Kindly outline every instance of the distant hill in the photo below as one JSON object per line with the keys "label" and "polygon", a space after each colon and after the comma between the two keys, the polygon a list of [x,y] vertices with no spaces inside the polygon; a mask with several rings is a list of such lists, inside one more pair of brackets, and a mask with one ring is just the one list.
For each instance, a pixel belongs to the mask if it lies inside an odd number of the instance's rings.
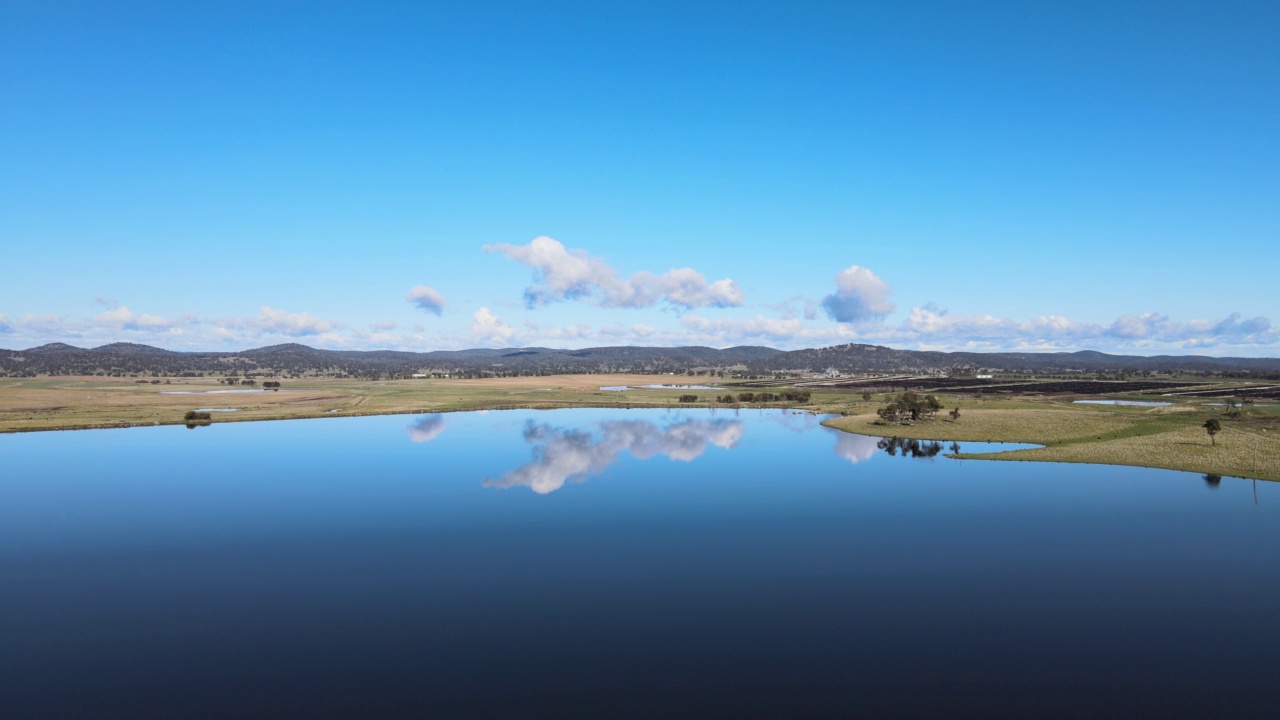
{"label": "distant hill", "polygon": [[567,350],[537,347],[423,352],[391,351],[341,351],[317,349],[296,342],[234,352],[177,352],[131,343],[114,343],[88,350],[58,343],[20,351],[0,350],[0,372],[9,375],[68,374],[154,374],[170,375],[210,373],[323,373],[353,375],[391,374],[400,375],[431,371],[455,374],[541,374],[607,372],[681,372],[691,367],[723,367],[740,366],[782,352],[769,347],[745,346],[721,349],[700,346],[668,348],[622,346]]}
{"label": "distant hill", "polygon": [[987,369],[993,370],[1067,371],[1072,370],[1092,372],[1109,371],[1272,372],[1280,371],[1280,358],[1219,358],[1203,356],[1138,356],[1114,355],[1093,351],[1049,353],[983,353],[898,350],[877,345],[849,344],[830,347],[783,352],[748,363],[749,370],[756,373],[787,371],[819,371],[831,368],[844,372],[926,372]]}
{"label": "distant hill", "polygon": [[876,345],[853,344],[786,352],[763,346],[743,346],[720,349],[698,346],[665,348],[631,346],[599,347],[570,350],[539,347],[437,351],[427,352],[322,350],[293,342],[236,352],[178,352],[132,343],[114,343],[90,349],[55,343],[20,351],[0,350],[0,373],[7,375],[71,374],[235,374],[239,373],[284,374],[322,373],[361,376],[397,376],[423,372],[446,372],[454,375],[637,372],[682,372],[691,368],[746,367],[750,374],[766,375],[778,372],[821,372],[831,367],[844,373],[918,373],[986,370],[1075,371],[1170,371],[1242,374],[1280,374],[1280,359],[1189,356],[1127,356],[1088,351],[1068,353],[985,353],[900,350]]}

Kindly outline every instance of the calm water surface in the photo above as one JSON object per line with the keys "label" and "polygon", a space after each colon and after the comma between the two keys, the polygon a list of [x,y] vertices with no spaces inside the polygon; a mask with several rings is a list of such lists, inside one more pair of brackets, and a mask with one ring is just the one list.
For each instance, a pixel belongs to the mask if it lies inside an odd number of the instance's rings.
{"label": "calm water surface", "polygon": [[0,718],[75,717],[435,716],[680,717],[1136,715],[1268,716],[1280,700],[1274,665],[1280,650],[1280,489],[1274,484],[1134,468],[950,460],[924,446],[880,448],[877,440],[830,431],[811,416],[779,412],[567,410],[380,417],[7,435],[0,443]]}
{"label": "calm water surface", "polygon": [[1168,406],[1173,403],[1165,401],[1141,401],[1106,399],[1096,399],[1094,400],[1078,400],[1072,401],[1076,404],[1091,404],[1121,406],[1152,407],[1159,407]]}

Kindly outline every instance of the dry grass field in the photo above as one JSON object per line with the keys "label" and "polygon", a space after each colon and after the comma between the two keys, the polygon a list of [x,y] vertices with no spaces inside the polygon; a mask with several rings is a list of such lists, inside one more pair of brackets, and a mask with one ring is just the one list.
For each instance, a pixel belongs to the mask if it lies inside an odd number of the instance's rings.
{"label": "dry grass field", "polygon": [[[600,391],[603,386],[683,383],[682,379],[666,375],[567,375],[519,378],[373,381],[320,379],[284,381],[280,392],[257,390],[237,392],[211,378],[170,379],[169,384],[140,384],[130,378],[58,377],[28,379],[0,379],[0,432],[180,424],[186,411],[206,408],[235,409],[214,414],[216,423],[258,420],[509,408],[604,407],[663,407],[677,403],[682,390],[646,389],[623,391]],[[706,396],[715,391],[696,391]]]}

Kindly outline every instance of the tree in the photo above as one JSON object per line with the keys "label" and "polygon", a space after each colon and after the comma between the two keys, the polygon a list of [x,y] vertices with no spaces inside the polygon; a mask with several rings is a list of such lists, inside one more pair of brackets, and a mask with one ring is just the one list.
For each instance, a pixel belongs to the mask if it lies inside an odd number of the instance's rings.
{"label": "tree", "polygon": [[961,414],[960,410],[957,406],[956,408],[952,410],[949,414],[951,418],[953,423],[957,421]]}
{"label": "tree", "polygon": [[871,393],[869,392],[863,392],[862,395],[862,399],[865,401],[870,401],[872,397]]}
{"label": "tree", "polygon": [[925,409],[930,416],[934,415],[938,410],[942,409],[943,406],[936,396],[931,394],[925,397]]}
{"label": "tree", "polygon": [[899,421],[899,408],[895,405],[889,405],[877,410],[877,415],[886,421],[891,423]]}
{"label": "tree", "polygon": [[1209,436],[1210,436],[1212,445],[1216,445],[1216,441],[1214,437],[1221,429],[1221,424],[1219,420],[1215,418],[1210,418],[1205,422],[1203,426]]}

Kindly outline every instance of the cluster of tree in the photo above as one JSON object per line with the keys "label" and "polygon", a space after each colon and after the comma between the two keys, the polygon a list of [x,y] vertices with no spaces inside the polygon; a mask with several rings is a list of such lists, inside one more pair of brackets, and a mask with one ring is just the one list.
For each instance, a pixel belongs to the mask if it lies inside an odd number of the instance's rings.
{"label": "cluster of tree", "polygon": [[[887,405],[877,410],[877,415],[889,423],[915,421],[925,418],[932,418],[943,406],[935,395],[922,396],[912,391],[907,391],[899,395]],[[958,407],[953,413],[953,420],[959,417]]]}
{"label": "cluster of tree", "polygon": [[698,396],[693,394],[684,394],[679,397],[679,402],[684,403],[694,403],[698,401]]}
{"label": "cluster of tree", "polygon": [[264,389],[271,389],[277,392],[282,384],[278,381],[264,381],[262,385]]}
{"label": "cluster of tree", "polygon": [[209,412],[201,412],[192,410],[185,413],[184,417],[184,421],[188,429],[193,429],[198,426],[203,425],[209,425],[212,420],[212,414]]}

